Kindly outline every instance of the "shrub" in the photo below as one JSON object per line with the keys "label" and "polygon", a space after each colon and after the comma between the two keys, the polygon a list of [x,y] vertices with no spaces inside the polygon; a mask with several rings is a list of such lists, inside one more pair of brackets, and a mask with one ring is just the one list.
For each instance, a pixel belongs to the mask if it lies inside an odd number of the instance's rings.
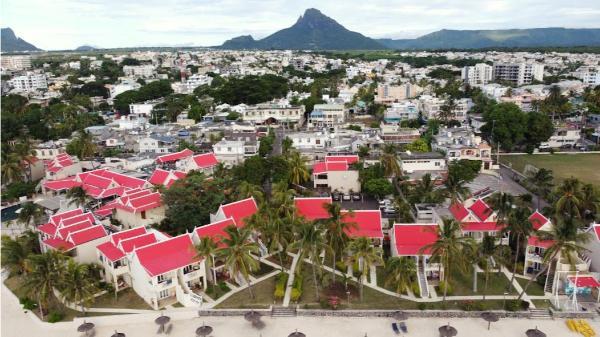
{"label": "shrub", "polygon": [[465,301],[461,302],[459,306],[461,309],[462,310],[466,311],[470,311],[474,310],[474,302],[470,300]]}
{"label": "shrub", "polygon": [[335,263],[337,269],[343,273],[346,273],[347,271],[347,264],[342,261],[337,261],[336,264]]}
{"label": "shrub", "polygon": [[276,280],[274,295],[275,299],[281,299],[284,297],[288,278],[288,274],[286,273],[280,273],[277,278],[277,282]]}
{"label": "shrub", "polygon": [[291,301],[296,302],[300,299],[301,293],[300,289],[292,288],[291,293],[291,298],[290,296]]}
{"label": "shrub", "polygon": [[22,305],[24,309],[28,310],[32,310],[36,308],[37,308],[37,303],[29,298],[25,297],[19,299],[20,304]]}
{"label": "shrub", "polygon": [[224,281],[220,281],[218,284],[219,287],[221,291],[226,292],[230,290],[228,286]]}
{"label": "shrub", "polygon": [[525,301],[519,300],[511,300],[506,302],[506,310],[510,311],[527,310],[529,306],[529,303]]}
{"label": "shrub", "polygon": [[[442,281],[440,281],[439,284],[439,293],[442,294],[444,293],[444,290],[446,286],[446,282]],[[446,293],[448,296],[452,295],[453,290],[451,285],[448,284],[447,287]]]}
{"label": "shrub", "polygon": [[50,312],[47,317],[47,322],[52,323],[58,322],[62,320],[64,318],[64,314],[63,313],[52,311],[54,312]]}
{"label": "shrub", "polygon": [[291,300],[295,302],[297,302],[300,298],[302,294],[303,282],[303,278],[300,274],[296,274],[292,285],[291,296]]}
{"label": "shrub", "polygon": [[417,282],[413,282],[411,285],[411,290],[416,297],[421,297],[420,290],[419,286]]}
{"label": "shrub", "polygon": [[427,304],[422,302],[420,302],[417,304],[417,308],[420,310],[426,310],[427,308]]}

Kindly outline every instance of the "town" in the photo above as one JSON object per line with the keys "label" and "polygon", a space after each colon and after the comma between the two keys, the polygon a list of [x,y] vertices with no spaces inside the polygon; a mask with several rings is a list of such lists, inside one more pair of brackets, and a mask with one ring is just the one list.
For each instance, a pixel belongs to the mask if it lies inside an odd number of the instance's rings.
{"label": "town", "polygon": [[[382,312],[500,311],[533,318],[598,317],[600,279],[600,53],[569,51],[327,51],[184,49],[102,50],[2,55],[2,262],[4,283],[28,311],[47,322],[94,320],[98,315],[146,313],[173,310],[178,313],[253,309],[253,324],[260,328],[260,316],[294,317],[310,310],[337,312],[376,309]],[[167,319],[158,332],[178,331]],[[393,329],[416,329],[409,320]]]}

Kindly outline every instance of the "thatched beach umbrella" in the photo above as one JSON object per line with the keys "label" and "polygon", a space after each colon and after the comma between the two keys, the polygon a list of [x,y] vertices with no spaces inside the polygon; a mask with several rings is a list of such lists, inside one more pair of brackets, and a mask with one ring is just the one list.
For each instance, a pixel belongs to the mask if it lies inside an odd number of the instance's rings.
{"label": "thatched beach umbrella", "polygon": [[89,331],[93,330],[95,326],[93,323],[84,321],[77,329],[78,332],[83,332],[86,336],[89,332]]}
{"label": "thatched beach umbrella", "polygon": [[209,326],[208,326],[203,323],[203,325],[196,329],[196,335],[199,336],[206,336],[213,332],[213,328]]}
{"label": "thatched beach umbrella", "polygon": [[244,315],[244,317],[247,321],[252,322],[259,320],[260,320],[261,316],[261,314],[256,311],[252,310],[253,311],[246,312]]}
{"label": "thatched beach umbrella", "polygon": [[499,320],[499,316],[496,314],[492,312],[485,312],[483,313],[482,313],[481,317],[488,322],[488,330],[490,330],[491,321],[492,322],[496,322]]}
{"label": "thatched beach umbrella", "polygon": [[448,323],[447,325],[442,326],[438,329],[439,331],[440,337],[452,337],[457,335],[457,329],[453,327]]}
{"label": "thatched beach umbrella", "polygon": [[546,334],[539,330],[538,331],[537,325],[535,329],[530,329],[526,331],[526,336],[529,337],[546,337]]}
{"label": "thatched beach umbrella", "polygon": [[125,337],[127,336],[123,333],[117,332],[115,329],[115,333],[110,337]]}
{"label": "thatched beach umbrella", "polygon": [[297,328],[296,331],[290,334],[288,337],[305,337],[307,336],[303,333],[297,331]]}

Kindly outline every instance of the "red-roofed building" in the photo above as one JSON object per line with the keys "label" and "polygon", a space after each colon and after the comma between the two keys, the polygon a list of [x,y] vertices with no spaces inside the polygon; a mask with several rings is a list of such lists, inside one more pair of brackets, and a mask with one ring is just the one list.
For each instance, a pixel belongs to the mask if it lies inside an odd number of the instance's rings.
{"label": "red-roofed building", "polygon": [[121,197],[117,199],[114,205],[114,219],[118,220],[123,224],[124,228],[131,228],[141,226],[147,226],[162,221],[165,217],[165,208],[162,202],[160,193],[146,189],[144,190],[132,190],[132,192],[127,192]]}
{"label": "red-roofed building", "polygon": [[148,180],[152,184],[156,186],[162,185],[168,188],[177,180],[185,177],[187,175],[181,171],[169,171],[157,168]]}
{"label": "red-roofed building", "polygon": [[443,269],[442,264],[431,262],[431,250],[428,246],[438,241],[439,225],[434,223],[430,224],[421,224],[414,223],[412,224],[395,224],[390,232],[390,239],[391,255],[395,256],[411,258],[415,259],[419,276],[419,286],[422,297],[428,297],[428,280],[438,280],[443,278]]}
{"label": "red-roofed building", "polygon": [[72,157],[66,153],[62,153],[57,155],[53,160],[46,162],[46,168],[45,168],[47,180],[60,180],[76,174],[81,172],[82,170],[81,164],[76,158]]}
{"label": "red-roofed building", "polygon": [[193,170],[203,172],[206,176],[211,176],[219,163],[214,153],[210,152],[192,156],[181,161],[177,163],[177,168],[185,172],[188,172]]}
{"label": "red-roofed building", "polygon": [[529,217],[530,224],[531,223],[534,230],[549,230],[552,226],[551,221],[537,210]]}
{"label": "red-roofed building", "polygon": [[[463,236],[468,236],[480,243],[484,236],[494,236],[499,237],[502,230],[502,227],[497,224],[497,217],[495,212],[482,199],[478,198],[476,199],[469,199],[462,203],[454,203],[449,207],[449,211],[456,220],[461,223],[461,227]],[[509,241],[508,233],[505,233],[499,240],[499,244],[507,245]]]}
{"label": "red-roofed building", "polygon": [[68,255],[72,256],[74,260],[80,263],[91,263],[96,262],[96,246],[108,240],[108,235],[103,225],[100,224],[91,213],[85,213],[79,208],[74,210],[58,213],[50,217],[50,222],[36,227],[39,235],[41,250],[44,252],[53,249],[65,251]]}
{"label": "red-roofed building", "polygon": [[344,210],[342,213],[342,221],[354,224],[355,228],[351,228],[348,232],[348,236],[352,238],[361,237],[366,237],[372,240],[373,244],[376,246],[380,246],[383,240],[382,222],[381,211],[379,210],[355,210],[351,212]]}
{"label": "red-roofed building", "polygon": [[349,165],[347,161],[321,161],[315,163],[312,168],[312,174],[314,186],[315,189],[326,189],[330,191],[336,191],[344,193],[356,192],[360,192],[361,188],[358,171],[350,169]]}
{"label": "red-roofed building", "polygon": [[186,148],[181,151],[173,153],[171,153],[159,156],[155,159],[158,164],[162,164],[175,163],[178,161],[183,160],[192,156],[195,153],[191,150]]}
{"label": "red-roofed building", "polygon": [[600,272],[600,223],[595,223],[590,226],[589,230],[591,238],[584,246],[589,250],[583,254],[590,260],[590,271],[595,272]]}
{"label": "red-roofed building", "polygon": [[151,244],[134,250],[129,265],[132,278],[132,286],[136,293],[156,310],[163,307],[179,302],[186,306],[194,305],[194,301],[200,298],[194,293],[194,289],[206,289],[206,276],[204,264],[197,255],[193,243],[189,234],[182,235]]}
{"label": "red-roofed building", "polygon": [[211,222],[215,222],[224,220],[229,218],[233,219],[238,227],[243,227],[245,224],[245,219],[246,219],[254,214],[258,211],[258,207],[256,202],[253,197],[245,199],[220,206],[218,210],[215,214],[210,214]]}
{"label": "red-roofed building", "polygon": [[308,220],[319,220],[329,218],[330,216],[326,208],[326,206],[332,203],[332,197],[296,197],[294,200],[296,211],[298,215],[302,216]]}
{"label": "red-roofed building", "polygon": [[351,165],[358,162],[359,160],[359,156],[357,155],[328,155],[324,158],[326,162],[345,162],[349,165]]}

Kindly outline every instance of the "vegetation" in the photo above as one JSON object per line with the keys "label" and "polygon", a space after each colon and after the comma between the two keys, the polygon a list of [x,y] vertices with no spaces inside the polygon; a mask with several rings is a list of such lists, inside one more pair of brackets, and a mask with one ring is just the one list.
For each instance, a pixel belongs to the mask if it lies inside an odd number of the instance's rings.
{"label": "vegetation", "polygon": [[233,77],[228,79],[214,80],[210,86],[200,86],[194,90],[195,95],[199,97],[207,95],[212,97],[218,102],[227,103],[232,105],[236,105],[241,103],[250,104],[254,104],[266,102],[276,98],[285,97],[288,91],[288,84],[285,78],[274,75],[268,74],[263,76],[250,75],[239,78]]}

